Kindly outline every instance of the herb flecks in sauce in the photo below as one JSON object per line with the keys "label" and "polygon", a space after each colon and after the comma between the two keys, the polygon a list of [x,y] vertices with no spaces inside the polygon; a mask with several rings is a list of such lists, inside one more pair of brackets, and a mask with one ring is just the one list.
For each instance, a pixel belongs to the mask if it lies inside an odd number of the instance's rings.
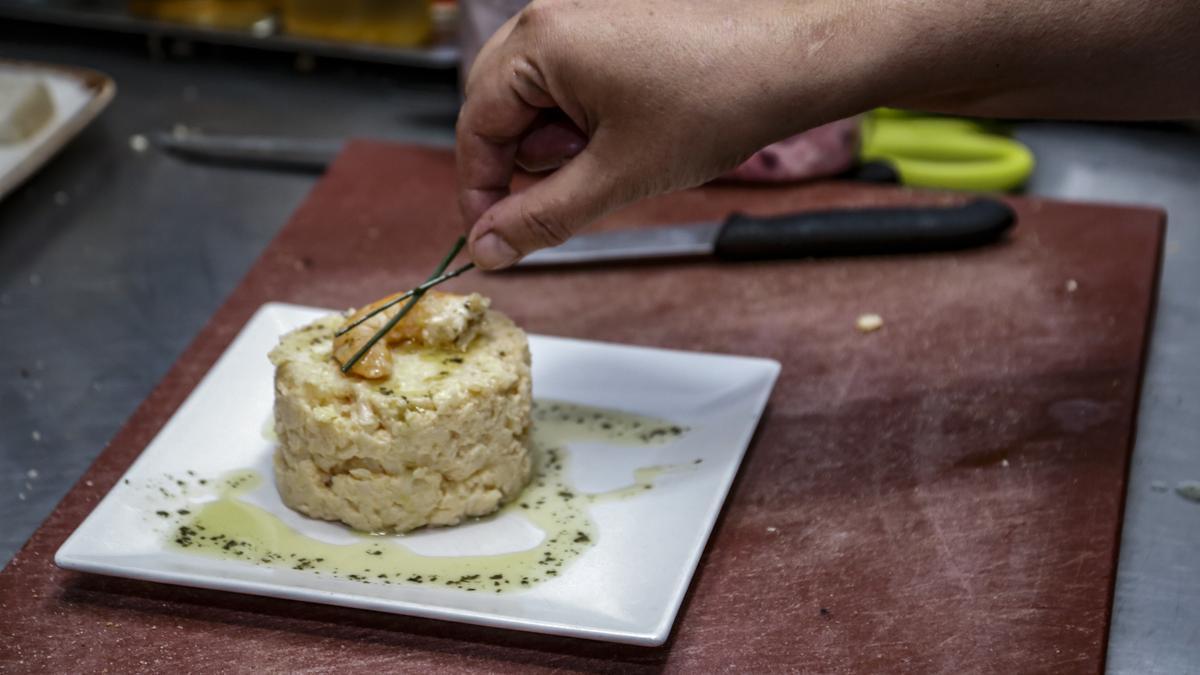
{"label": "herb flecks in sauce", "polygon": [[419,555],[403,545],[403,537],[362,535],[357,542],[344,545],[329,544],[299,534],[274,515],[242,499],[244,495],[260,487],[262,480],[254,471],[239,471],[211,481],[219,491],[216,499],[181,510],[168,539],[172,546],[191,552],[334,577],[362,583],[405,584],[497,593],[526,589],[561,575],[567,567],[597,542],[597,531],[588,511],[590,504],[633,497],[651,488],[656,477],[679,466],[653,466],[636,469],[633,484],[604,493],[583,493],[565,481],[569,444],[578,441],[600,441],[617,445],[650,446],[672,442],[687,430],[661,420],[555,401],[535,402],[531,448],[535,465],[534,476],[520,496],[496,514],[514,513],[545,533],[540,543],[524,551],[494,555],[439,557]]}

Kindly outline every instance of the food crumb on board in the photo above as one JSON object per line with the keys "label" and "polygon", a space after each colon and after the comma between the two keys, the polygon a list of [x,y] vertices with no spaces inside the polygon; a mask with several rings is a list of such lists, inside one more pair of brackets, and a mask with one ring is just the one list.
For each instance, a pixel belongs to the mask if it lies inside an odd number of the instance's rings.
{"label": "food crumb on board", "polygon": [[1065,284],[1066,291],[1069,293],[1073,293],[1078,290],[1079,283],[1074,279],[1068,279]]}
{"label": "food crumb on board", "polygon": [[27,478],[32,479],[37,479],[39,476],[39,472],[34,468],[30,468],[26,473]]}
{"label": "food crumb on board", "polygon": [[1007,459],[1002,459],[1001,462],[1001,466],[1006,468],[1010,466],[1009,460]]}
{"label": "food crumb on board", "polygon": [[879,330],[883,325],[883,319],[879,314],[869,313],[860,315],[856,321],[856,328],[859,332],[868,333]]}
{"label": "food crumb on board", "polygon": [[768,526],[765,530],[769,533],[777,533],[778,529],[777,528],[772,526]]}
{"label": "food crumb on board", "polygon": [[1151,482],[1151,490],[1158,492],[1164,492],[1168,491],[1168,486],[1166,482],[1161,480],[1156,480]]}
{"label": "food crumb on board", "polygon": [[1190,480],[1177,482],[1175,490],[1178,495],[1188,500],[1200,503],[1200,481]]}
{"label": "food crumb on board", "polygon": [[139,134],[134,134],[129,139],[129,146],[134,152],[143,153],[149,149],[149,141],[146,136]]}

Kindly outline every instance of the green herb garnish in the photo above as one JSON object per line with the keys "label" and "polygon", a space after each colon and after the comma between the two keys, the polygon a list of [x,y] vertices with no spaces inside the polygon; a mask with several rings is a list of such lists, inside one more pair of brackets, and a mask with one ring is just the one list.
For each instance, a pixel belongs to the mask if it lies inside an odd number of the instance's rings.
{"label": "green herb garnish", "polygon": [[458,254],[465,244],[465,237],[460,237],[426,282],[384,304],[352,323],[338,330],[334,335],[339,337],[376,315],[406,299],[407,303],[348,360],[341,367],[342,373],[348,373],[359,360],[408,313],[430,288],[456,277],[474,268],[473,263],[468,263],[450,272],[444,272],[450,263]]}

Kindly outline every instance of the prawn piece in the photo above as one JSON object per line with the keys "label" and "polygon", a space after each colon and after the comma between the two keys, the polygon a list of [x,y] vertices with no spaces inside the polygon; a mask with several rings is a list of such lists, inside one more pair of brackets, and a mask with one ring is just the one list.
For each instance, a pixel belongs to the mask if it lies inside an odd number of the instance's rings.
{"label": "prawn piece", "polygon": [[[392,371],[391,345],[404,343],[465,350],[478,332],[480,324],[489,306],[489,301],[478,293],[466,296],[429,290],[396,325],[355,363],[350,372],[368,379],[377,379],[389,376]],[[381,329],[397,314],[405,303],[401,302],[381,312],[334,340],[333,357],[341,364],[345,364]],[[346,323],[352,323],[403,294],[393,294],[363,307],[346,319]]]}

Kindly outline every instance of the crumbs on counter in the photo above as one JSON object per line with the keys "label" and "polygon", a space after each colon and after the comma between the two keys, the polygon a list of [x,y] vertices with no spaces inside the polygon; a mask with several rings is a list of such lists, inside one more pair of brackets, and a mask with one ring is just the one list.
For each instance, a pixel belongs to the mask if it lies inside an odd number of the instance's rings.
{"label": "crumbs on counter", "polygon": [[864,315],[859,315],[854,323],[854,327],[861,333],[875,333],[876,330],[883,328],[883,317],[874,313],[864,313]]}
{"label": "crumbs on counter", "polygon": [[859,315],[856,321],[855,326],[858,331],[865,334],[877,331],[882,328],[884,324],[883,319],[879,314],[871,313]]}
{"label": "crumbs on counter", "polygon": [[1192,480],[1185,480],[1177,483],[1175,490],[1177,494],[1187,500],[1200,503],[1200,481]]}

